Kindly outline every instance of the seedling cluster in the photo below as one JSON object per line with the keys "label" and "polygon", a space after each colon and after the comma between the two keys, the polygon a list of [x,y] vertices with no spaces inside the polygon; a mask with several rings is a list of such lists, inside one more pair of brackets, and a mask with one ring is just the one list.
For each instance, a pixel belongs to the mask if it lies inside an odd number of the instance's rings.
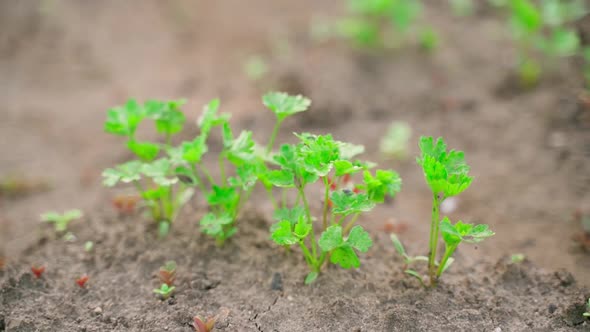
{"label": "seedling cluster", "polygon": [[[339,26],[339,31],[343,36],[352,40],[358,45],[364,47],[375,47],[398,46],[407,40],[421,15],[423,6],[420,0],[348,0],[348,8],[349,16],[342,21]],[[432,50],[438,45],[438,36],[432,28],[422,26],[419,30],[419,39],[422,46],[428,50]]]}
{"label": "seedling cluster", "polygon": [[518,49],[518,62],[517,71],[520,82],[523,87],[530,87],[536,85],[542,75],[544,64],[548,62],[549,67],[558,59],[578,55],[583,55],[587,62],[586,77],[590,80],[590,50],[582,48],[577,32],[569,24],[585,15],[587,10],[583,1],[575,0],[545,0],[541,1],[529,0],[506,0],[491,2],[498,7],[505,8],[508,14],[510,30]]}
{"label": "seedling cluster", "polygon": [[[109,110],[105,130],[110,133],[126,137],[128,147],[138,158],[103,171],[104,185],[112,186],[120,182],[133,184],[141,197],[142,203],[151,213],[151,219],[159,225],[160,234],[165,235],[182,207],[197,189],[205,199],[210,210],[199,220],[202,232],[212,236],[220,246],[238,231],[237,222],[241,208],[250,196],[256,184],[260,183],[266,190],[273,205],[275,223],[270,229],[270,239],[288,250],[293,246],[299,247],[310,270],[305,279],[306,284],[312,283],[328,262],[346,269],[360,267],[359,253],[367,252],[372,245],[371,236],[357,222],[362,215],[395,196],[401,190],[401,179],[395,171],[375,168],[376,164],[356,158],[365,151],[363,146],[335,140],[331,135],[319,135],[308,133],[295,134],[299,142],[281,145],[276,152],[274,148],[281,125],[288,117],[307,110],[311,103],[308,98],[275,92],[263,95],[262,102],[275,116],[275,125],[266,144],[260,145],[253,140],[251,131],[244,131],[235,136],[230,125],[230,114],[218,113],[220,102],[216,98],[206,105],[197,123],[199,133],[194,139],[173,145],[172,137],[181,131],[186,119],[180,108],[185,101],[148,101],[142,105],[131,99],[126,105]],[[430,137],[423,137],[419,143],[423,153],[418,159],[433,194],[433,210],[430,241],[430,258],[408,256],[399,240],[394,234],[392,240],[408,266],[417,261],[427,261],[431,286],[436,285],[436,281],[452,262],[452,256],[460,242],[477,242],[494,234],[484,225],[473,226],[460,221],[453,223],[447,218],[439,219],[439,206],[445,199],[459,194],[469,186],[472,180],[462,152],[454,151],[447,152],[442,138],[435,141]],[[218,128],[222,139],[222,148],[214,157],[217,161],[218,170],[216,174],[204,165],[204,156],[209,150],[207,143],[213,130]],[[172,260],[161,268],[158,274],[163,286],[153,291],[165,298],[173,293],[176,265]],[[394,127],[386,145],[391,153],[403,154],[409,134],[407,129]],[[136,134],[141,121],[151,119],[157,130],[163,137],[163,143],[140,140]],[[441,262],[437,261],[437,244],[441,234],[446,246]],[[321,199],[317,200],[310,190],[321,188]],[[415,270],[407,268],[406,272],[425,281]],[[321,203],[319,214],[315,216],[311,207]],[[395,6],[403,3],[410,8],[413,3],[400,1]]]}

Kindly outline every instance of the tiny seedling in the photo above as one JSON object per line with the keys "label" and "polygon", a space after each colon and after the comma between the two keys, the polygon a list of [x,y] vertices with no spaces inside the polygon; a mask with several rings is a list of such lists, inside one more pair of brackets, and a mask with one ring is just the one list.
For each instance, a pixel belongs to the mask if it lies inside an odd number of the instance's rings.
{"label": "tiny seedling", "polygon": [[66,211],[62,214],[55,212],[47,212],[41,215],[41,221],[48,223],[53,223],[55,231],[60,234],[66,232],[69,224],[73,220],[81,218],[83,214],[80,210],[75,209]]}
{"label": "tiny seedling", "polygon": [[94,249],[94,242],[92,241],[86,241],[84,245],[84,248],[85,252],[89,253],[90,252]]}
{"label": "tiny seedling", "polygon": [[393,159],[402,160],[406,158],[407,154],[409,140],[411,136],[412,130],[408,124],[404,122],[393,122],[390,126],[386,134],[382,139],[380,145],[380,151],[385,157]]}
{"label": "tiny seedling", "polygon": [[169,286],[172,286],[176,278],[176,268],[177,266],[175,261],[168,261],[159,269],[158,276],[161,282]]}
{"label": "tiny seedling", "polygon": [[159,295],[162,300],[165,300],[169,298],[173,293],[175,289],[175,286],[168,286],[167,284],[163,283],[158,289],[154,289],[153,292]]}
{"label": "tiny seedling", "polygon": [[[386,196],[394,197],[401,187],[401,180],[394,171],[378,170],[373,174],[369,169],[371,164],[353,160],[354,157],[364,151],[364,147],[334,140],[331,135],[314,135],[305,133],[296,135],[301,142],[292,145],[284,144],[274,158],[277,169],[270,169],[265,177],[274,187],[294,189],[297,195],[294,207],[288,208],[287,200],[283,198],[280,207],[274,213],[278,222],[271,227],[271,239],[276,243],[287,248],[297,244],[301,249],[304,257],[311,271],[304,280],[306,284],[312,283],[318,276],[323,265],[328,261],[346,269],[361,266],[357,252],[367,252],[372,245],[372,241],[368,233],[359,225],[354,225],[361,214],[370,211],[378,204],[384,202]],[[305,188],[319,181],[323,186],[322,214],[318,219],[321,223],[321,235],[317,241],[309,202]],[[357,173],[363,175],[363,182],[351,188],[342,188],[343,184],[350,181],[351,177]]]}
{"label": "tiny seedling", "polygon": [[[465,190],[471,185],[473,178],[468,175],[470,167],[466,164],[463,151],[447,150],[442,137],[435,140],[431,137],[421,137],[419,145],[422,153],[417,159],[417,163],[422,167],[425,179],[432,192],[432,213],[430,233],[428,266],[429,286],[434,287],[442,274],[449,268],[453,261],[452,256],[461,242],[472,243],[477,243],[495,234],[485,225],[473,225],[459,221],[454,224],[446,217],[441,220],[439,214],[441,203],[447,198],[456,196]],[[439,264],[437,257],[438,241],[441,235],[445,243],[445,251]],[[417,278],[423,286],[427,284],[422,277],[416,270],[405,270],[408,274]],[[398,241],[393,240],[398,252],[404,256],[406,252]]]}
{"label": "tiny seedling", "polygon": [[198,316],[193,317],[193,324],[196,332],[209,332],[213,331],[214,327],[215,327],[216,319],[215,317],[209,317],[205,320]]}
{"label": "tiny seedling", "polygon": [[517,264],[523,262],[526,258],[527,257],[523,254],[521,253],[511,254],[511,263],[513,264]]}
{"label": "tiny seedling", "polygon": [[583,316],[586,317],[590,317],[590,298],[589,298],[586,304],[586,312],[583,313]]}
{"label": "tiny seedling", "polygon": [[261,56],[253,55],[248,58],[244,64],[244,71],[249,79],[253,81],[257,81],[261,79],[268,73],[269,69],[267,64]]}
{"label": "tiny seedling", "polygon": [[89,276],[87,274],[83,274],[83,275],[79,277],[76,281],[76,284],[81,288],[85,288],[86,284],[88,281],[89,280]]}
{"label": "tiny seedling", "polygon": [[45,266],[40,266],[35,265],[31,266],[31,271],[36,278],[41,278],[46,269]]}

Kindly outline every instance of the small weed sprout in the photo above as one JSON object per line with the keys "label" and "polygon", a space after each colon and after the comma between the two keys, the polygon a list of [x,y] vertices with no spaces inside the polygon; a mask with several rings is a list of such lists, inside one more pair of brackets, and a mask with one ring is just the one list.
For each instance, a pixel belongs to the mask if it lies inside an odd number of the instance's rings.
{"label": "small weed sprout", "polygon": [[383,156],[391,159],[402,160],[406,159],[409,141],[412,133],[411,127],[406,122],[393,122],[390,126],[386,134],[382,139],[380,143],[380,151]]}
{"label": "small weed sprout", "polygon": [[586,312],[583,313],[584,318],[585,317],[589,317],[590,319],[590,298],[589,298],[586,304]]}
{"label": "small weed sprout", "polygon": [[76,284],[81,288],[85,288],[87,283],[89,280],[89,276],[86,274],[84,274],[76,280]]}
{"label": "small weed sprout", "polygon": [[[421,156],[417,158],[417,163],[422,167],[425,179],[432,192],[432,213],[429,246],[428,270],[429,280],[429,286],[434,287],[442,274],[449,268],[453,261],[452,256],[461,242],[472,243],[477,243],[495,234],[485,225],[473,225],[458,221],[453,224],[446,216],[441,220],[439,211],[441,203],[447,198],[458,195],[470,186],[473,178],[468,175],[469,167],[465,162],[463,152],[452,150],[447,152],[445,143],[441,137],[435,141],[432,137],[421,137],[419,145],[422,152]],[[438,241],[441,235],[445,244],[445,251],[439,264],[437,257]],[[401,244],[397,238],[392,238],[396,249],[408,263],[407,255]],[[422,285],[426,285],[422,276],[416,270],[406,269],[406,273],[417,278]],[[419,261],[424,259],[413,260]]]}
{"label": "small weed sprout", "polygon": [[206,319],[204,319],[198,316],[194,316],[193,321],[194,327],[196,332],[209,332],[213,331],[214,327],[215,327],[216,319],[215,317],[209,317]]}
{"label": "small weed sprout", "polygon": [[41,278],[46,269],[45,266],[39,265],[41,266],[36,265],[32,265],[34,266],[31,266],[31,271],[33,274],[37,279]]}
{"label": "small weed sprout", "polygon": [[85,252],[89,253],[93,251],[94,247],[94,242],[92,241],[86,241],[84,245],[84,248]]}
{"label": "small weed sprout", "polygon": [[177,266],[175,261],[168,261],[159,269],[158,276],[161,282],[171,287],[176,279],[176,268]]}
{"label": "small weed sprout", "polygon": [[[271,227],[271,238],[275,243],[288,248],[294,245],[299,246],[311,271],[304,280],[306,284],[312,283],[318,276],[323,265],[328,261],[346,269],[360,267],[360,261],[356,252],[367,252],[372,245],[372,241],[368,233],[360,226],[355,224],[361,214],[372,210],[376,204],[384,202],[386,196],[393,196],[401,189],[401,180],[394,171],[378,170],[373,174],[369,169],[371,164],[352,159],[364,151],[364,147],[334,140],[331,135],[314,135],[305,133],[296,135],[301,142],[292,145],[286,144],[281,146],[280,151],[273,157],[276,168],[268,171],[266,178],[274,187],[294,189],[297,195],[295,204],[290,209],[284,194],[279,208],[274,213],[278,222]],[[323,206],[320,218],[321,234],[317,241],[314,227],[314,223],[306,190],[308,186],[319,181],[323,186]],[[350,189],[341,186],[356,174],[363,174],[363,182]]]}
{"label": "small weed sprout", "polygon": [[83,214],[80,210],[75,209],[69,210],[61,214],[57,212],[47,212],[41,215],[41,221],[48,223],[53,223],[55,231],[60,234],[65,233],[70,222],[74,221],[73,220],[81,218]]}
{"label": "small weed sprout", "polygon": [[517,254],[512,254],[510,259],[512,264],[517,264],[523,262],[526,258],[526,256],[524,254],[520,253],[515,253]]}
{"label": "small weed sprout", "polygon": [[175,289],[175,286],[170,286],[164,283],[157,289],[154,289],[153,292],[159,296],[162,300],[165,300],[169,298],[173,293]]}

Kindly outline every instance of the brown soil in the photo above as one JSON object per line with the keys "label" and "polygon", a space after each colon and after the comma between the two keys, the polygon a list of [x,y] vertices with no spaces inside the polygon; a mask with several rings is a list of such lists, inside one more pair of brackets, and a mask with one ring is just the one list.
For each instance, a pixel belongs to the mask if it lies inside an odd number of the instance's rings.
{"label": "brown soil", "polygon": [[[140,5],[117,1],[83,2],[46,0],[44,7],[33,1],[0,1],[0,101],[0,176],[22,176],[44,186],[25,197],[0,197],[0,253],[7,256],[7,265],[0,274],[0,331],[191,331],[191,316],[229,313],[217,323],[221,331],[582,331],[590,327],[580,316],[589,292],[579,287],[590,286],[590,258],[573,239],[582,230],[572,216],[575,212],[590,213],[590,136],[588,110],[577,98],[581,84],[575,66],[558,67],[536,90],[502,93],[514,52],[498,18],[488,14],[457,20],[439,5],[428,6],[429,21],[443,35],[442,48],[430,56],[411,47],[383,54],[354,51],[343,42],[312,43],[306,33],[313,17],[334,18],[337,14],[331,1],[145,1]],[[201,104],[220,95],[224,111],[233,113],[237,128],[252,128],[261,142],[270,133],[271,123],[259,100],[261,92],[271,87],[305,94],[314,100],[311,111],[285,124],[283,140],[292,140],[291,131],[331,132],[339,139],[367,145],[367,157],[400,172],[405,184],[394,205],[382,207],[361,221],[373,234],[376,245],[362,260],[361,270],[347,271],[331,267],[309,288],[301,284],[307,268],[299,255],[287,256],[268,241],[269,205],[260,194],[250,202],[236,237],[220,250],[195,227],[203,206],[188,207],[166,240],[156,240],[139,215],[122,219],[111,212],[110,198],[122,190],[108,191],[100,187],[100,170],[129,158],[120,141],[101,132],[106,109],[129,98],[187,98],[187,116],[195,119]],[[473,186],[460,197],[458,208],[450,217],[490,224],[497,235],[480,246],[460,249],[456,263],[437,290],[424,291],[400,272],[401,264],[382,229],[389,220],[408,227],[402,238],[412,253],[424,253],[430,207],[428,190],[414,161],[388,163],[378,156],[378,142],[392,120],[409,122],[414,132],[411,155],[415,155],[418,135],[443,135],[453,148],[464,150],[476,176]],[[79,240],[70,244],[54,238],[46,228],[37,232],[39,212],[83,208],[86,217],[71,227]],[[177,296],[162,303],[152,293],[158,267],[171,258],[178,262]],[[256,86],[241,73],[244,57],[255,52],[267,56],[272,73]],[[45,264],[48,270],[40,281],[31,277],[30,264]],[[508,264],[504,256],[523,252],[531,262]],[[73,281],[84,272],[91,275],[87,290],[81,290]],[[85,240],[94,240],[96,252],[88,254],[81,249]],[[272,279],[282,278],[282,290],[271,290]]]}

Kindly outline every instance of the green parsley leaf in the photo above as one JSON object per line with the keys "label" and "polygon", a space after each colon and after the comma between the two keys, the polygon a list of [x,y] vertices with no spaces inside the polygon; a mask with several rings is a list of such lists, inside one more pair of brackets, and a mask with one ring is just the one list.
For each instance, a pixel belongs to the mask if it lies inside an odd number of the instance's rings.
{"label": "green parsley leaf", "polygon": [[135,181],[141,180],[141,175],[140,171],[143,164],[139,161],[131,161],[126,163],[119,165],[114,168],[110,168],[105,170],[102,174],[103,178],[103,185],[109,187],[113,186],[119,182],[128,183]]}
{"label": "green parsley leaf", "polygon": [[350,246],[356,249],[361,252],[367,252],[373,243],[369,234],[359,225],[357,225],[352,228],[346,241]]}
{"label": "green parsley leaf", "polygon": [[138,156],[141,160],[146,161],[151,161],[159,155],[160,148],[158,144],[151,143],[147,142],[138,142],[132,139],[127,142],[127,145],[130,150]]}
{"label": "green parsley leaf", "polygon": [[282,121],[289,116],[297,113],[302,112],[307,110],[311,104],[310,100],[300,95],[295,96],[291,96],[286,93],[276,92],[269,92],[263,96],[262,100],[264,105],[272,111],[274,112],[277,117],[278,121]]}
{"label": "green parsley leaf", "polygon": [[327,228],[321,235],[319,241],[319,245],[324,252],[329,252],[343,245],[344,241],[342,235],[342,227],[338,225],[334,225]]}
{"label": "green parsley leaf", "polygon": [[285,220],[274,225],[271,229],[271,239],[276,243],[283,246],[288,245],[292,245],[299,242],[299,238],[293,234],[291,221]]}
{"label": "green parsley leaf", "polygon": [[123,106],[121,106],[110,109],[107,114],[107,120],[104,127],[105,131],[112,134],[133,137],[138,126],[145,116],[145,111],[135,100],[131,99]]}
{"label": "green parsley leaf", "polygon": [[380,203],[384,202],[386,196],[394,197],[401,189],[402,180],[396,172],[389,170],[376,170],[375,176],[372,175],[370,171],[364,171],[364,183],[358,187],[367,191],[369,198],[375,202]]}
{"label": "green parsley leaf", "polygon": [[333,214],[341,214],[345,216],[349,215],[363,212],[367,212],[373,209],[375,205],[374,201],[370,200],[367,194],[363,193],[358,194],[341,190],[343,191],[334,191],[331,196],[331,200],[333,203]]}

